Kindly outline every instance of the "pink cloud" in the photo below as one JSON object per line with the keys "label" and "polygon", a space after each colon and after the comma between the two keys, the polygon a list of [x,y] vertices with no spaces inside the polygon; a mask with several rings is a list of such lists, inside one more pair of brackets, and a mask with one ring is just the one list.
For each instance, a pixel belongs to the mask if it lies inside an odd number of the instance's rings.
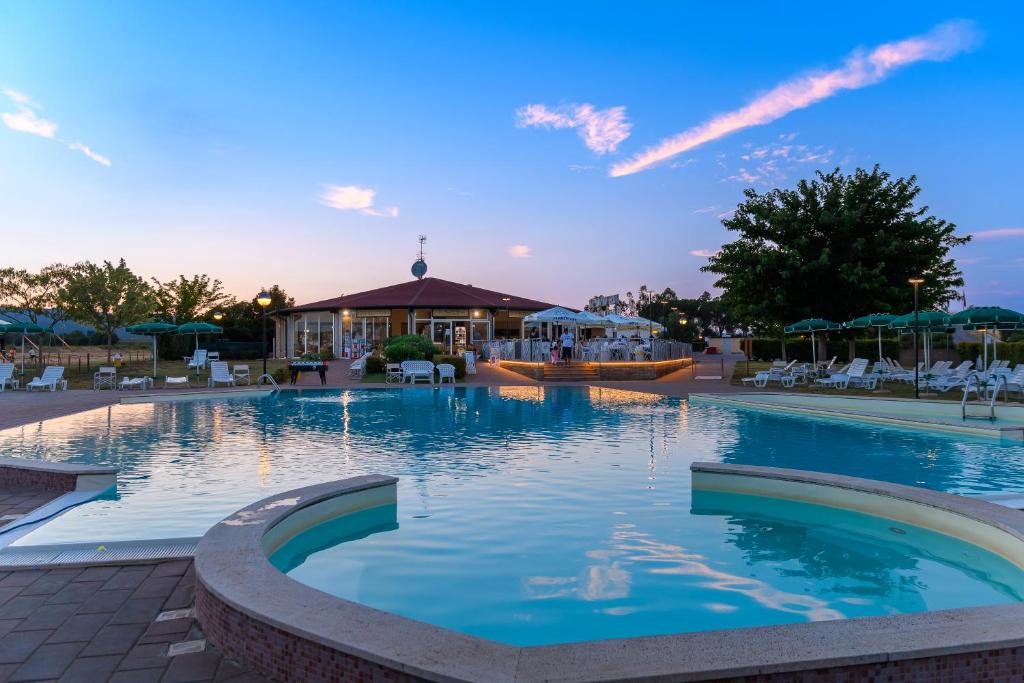
{"label": "pink cloud", "polygon": [[530,258],[532,255],[532,250],[528,245],[522,244],[518,244],[510,247],[509,246],[508,253],[512,258]]}
{"label": "pink cloud", "polygon": [[894,70],[917,61],[944,61],[972,47],[978,41],[978,34],[970,22],[954,21],[939,25],[927,34],[881,45],[868,52],[857,51],[847,58],[842,67],[797,78],[779,85],[738,110],[717,116],[706,122],[665,140],[611,167],[610,176],[617,177],[640,172],[681,153],[748,127],[766,124],[846,90],[858,89],[881,82]]}
{"label": "pink cloud", "polygon": [[697,249],[699,250],[693,250],[689,252],[691,255],[704,258],[709,258],[714,257],[720,254],[722,250]]}
{"label": "pink cloud", "polygon": [[399,207],[378,208],[374,206],[376,190],[353,185],[347,186],[326,185],[324,191],[320,196],[320,203],[331,208],[346,211],[356,211],[365,215],[377,217],[388,217],[393,218],[399,215]]}
{"label": "pink cloud", "polygon": [[4,95],[14,104],[17,111],[0,113],[0,118],[7,127],[14,131],[26,133],[57,141],[66,145],[69,149],[80,152],[91,159],[107,167],[111,166],[111,161],[106,157],[94,151],[89,147],[79,142],[70,142],[57,136],[58,123],[39,117],[33,109],[39,107],[25,94],[10,89],[6,89],[0,92]]}
{"label": "pink cloud", "polygon": [[1004,237],[1024,237],[1024,227],[1013,227],[1009,228],[1003,228],[979,231],[972,234],[972,238],[979,240],[1003,238]]}
{"label": "pink cloud", "polygon": [[516,110],[516,126],[520,128],[537,127],[560,129],[570,128],[575,129],[588,148],[599,154],[614,152],[619,144],[629,137],[632,126],[626,118],[625,107],[619,106],[601,110],[595,109],[593,105],[585,103],[581,105],[573,104],[550,109],[543,104],[529,104]]}

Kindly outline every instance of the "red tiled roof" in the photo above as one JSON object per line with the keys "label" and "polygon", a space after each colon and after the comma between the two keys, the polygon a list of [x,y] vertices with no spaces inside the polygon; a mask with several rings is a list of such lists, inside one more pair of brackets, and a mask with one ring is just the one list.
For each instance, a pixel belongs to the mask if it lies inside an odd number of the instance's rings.
{"label": "red tiled roof", "polygon": [[460,308],[505,308],[540,311],[551,308],[551,304],[431,277],[413,281],[283,309],[280,313],[325,310],[379,308],[437,308],[441,307]]}

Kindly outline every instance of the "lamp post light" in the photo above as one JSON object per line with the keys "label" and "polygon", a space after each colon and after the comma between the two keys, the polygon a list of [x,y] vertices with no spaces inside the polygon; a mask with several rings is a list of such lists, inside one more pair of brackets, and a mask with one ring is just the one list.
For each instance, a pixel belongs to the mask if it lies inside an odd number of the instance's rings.
{"label": "lamp post light", "polygon": [[915,353],[914,357],[915,369],[915,399],[919,399],[919,351],[918,347],[919,321],[919,286],[925,281],[920,278],[910,278],[909,283],[913,285],[914,295],[914,343]]}
{"label": "lamp post light", "polygon": [[219,322],[224,318],[224,314],[219,311],[215,311],[212,315],[215,321]]}
{"label": "lamp post light", "polygon": [[256,303],[261,307],[262,327],[262,345],[263,367],[263,374],[267,375],[267,349],[266,345],[267,327],[266,321],[267,313],[267,309],[272,301],[270,294],[266,290],[262,290],[256,297]]}
{"label": "lamp post light", "polygon": [[505,295],[502,299],[506,306],[506,329],[511,331],[510,324],[510,313],[509,309],[511,297]]}

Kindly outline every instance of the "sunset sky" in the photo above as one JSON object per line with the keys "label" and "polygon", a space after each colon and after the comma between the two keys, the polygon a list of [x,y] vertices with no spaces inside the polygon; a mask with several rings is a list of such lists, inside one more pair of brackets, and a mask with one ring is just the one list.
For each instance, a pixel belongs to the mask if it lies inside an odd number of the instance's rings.
{"label": "sunset sky", "polygon": [[777,8],[769,4],[659,3],[644,9],[624,3],[463,3],[55,2],[0,3],[0,226],[4,227],[2,264],[36,268],[51,262],[125,258],[137,273],[162,279],[202,271],[221,278],[231,293],[249,299],[263,284],[278,283],[302,303],[407,280],[422,232],[431,275],[578,307],[592,295],[635,290],[641,283],[695,297],[713,281],[698,269],[729,236],[719,223],[747,188],[788,186],[820,169],[881,166],[895,175],[917,175],[931,210],[977,240],[955,253],[968,278],[968,302],[1024,308],[1024,215],[1020,210],[1024,68],[1018,37],[1024,11],[1010,4],[896,3]]}

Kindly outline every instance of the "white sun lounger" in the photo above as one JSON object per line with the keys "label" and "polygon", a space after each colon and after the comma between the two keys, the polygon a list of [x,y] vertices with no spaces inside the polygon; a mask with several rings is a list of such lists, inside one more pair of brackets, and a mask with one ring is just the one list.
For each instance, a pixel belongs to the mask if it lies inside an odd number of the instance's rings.
{"label": "white sun lounger", "polygon": [[34,377],[30,382],[26,384],[26,391],[31,391],[34,389],[47,389],[51,391],[55,391],[67,388],[67,380],[63,378],[64,366],[47,366],[44,370],[42,377]]}

